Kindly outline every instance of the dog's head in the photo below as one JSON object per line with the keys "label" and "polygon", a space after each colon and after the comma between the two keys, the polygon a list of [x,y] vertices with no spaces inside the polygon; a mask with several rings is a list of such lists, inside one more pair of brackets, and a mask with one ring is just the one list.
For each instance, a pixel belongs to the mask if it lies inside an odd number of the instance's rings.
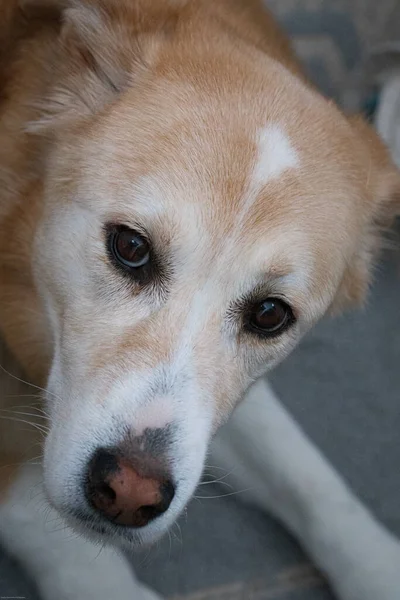
{"label": "dog's head", "polygon": [[187,503],[200,478],[209,440],[256,378],[285,358],[307,330],[329,309],[363,301],[382,225],[393,216],[400,178],[375,134],[359,120],[349,120],[335,107],[265,53],[236,37],[198,2],[171,3],[142,22],[133,9],[138,2],[85,1],[65,11],[58,58],[60,83],[46,102],[50,109],[35,126],[55,138],[49,159],[45,210],[35,244],[35,278],[43,296],[54,339],[54,355],[48,386],[51,427],[45,451],[45,480],[51,501],[78,526],[81,522],[109,537],[133,543],[150,541],[165,531]]}

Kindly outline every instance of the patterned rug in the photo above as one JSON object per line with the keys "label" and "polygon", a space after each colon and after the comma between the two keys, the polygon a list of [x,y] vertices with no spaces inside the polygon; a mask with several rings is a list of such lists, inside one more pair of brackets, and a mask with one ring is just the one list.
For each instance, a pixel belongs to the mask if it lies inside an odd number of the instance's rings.
{"label": "patterned rug", "polygon": [[265,0],[265,4],[273,11],[293,39],[296,50],[307,66],[310,76],[326,94],[333,97],[348,108],[357,109],[361,107],[364,79],[364,69],[368,55],[374,47],[384,41],[398,38],[400,21],[400,4],[397,0]]}

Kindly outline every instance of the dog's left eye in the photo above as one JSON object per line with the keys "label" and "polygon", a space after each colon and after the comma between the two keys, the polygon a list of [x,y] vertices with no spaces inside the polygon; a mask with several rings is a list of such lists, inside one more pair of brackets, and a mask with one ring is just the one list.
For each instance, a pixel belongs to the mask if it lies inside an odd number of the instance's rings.
{"label": "dog's left eye", "polygon": [[275,336],[283,332],[294,320],[293,313],[289,305],[280,299],[273,298],[269,298],[258,305],[254,306],[248,318],[248,328],[254,332],[269,337]]}
{"label": "dog's left eye", "polygon": [[120,228],[111,234],[110,242],[110,248],[113,258],[123,267],[134,270],[142,268],[150,262],[150,245],[148,241],[144,236],[137,232],[128,228]]}

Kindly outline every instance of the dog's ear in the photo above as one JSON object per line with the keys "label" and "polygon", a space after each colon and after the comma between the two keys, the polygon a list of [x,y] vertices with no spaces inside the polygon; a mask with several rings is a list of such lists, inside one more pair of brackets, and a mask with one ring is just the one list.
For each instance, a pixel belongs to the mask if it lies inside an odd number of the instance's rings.
{"label": "dog's ear", "polygon": [[51,97],[46,99],[48,109],[46,114],[37,125],[38,130],[51,123],[60,125],[95,113],[110,102],[127,87],[133,85],[143,71],[153,62],[163,41],[174,29],[177,18],[176,10],[167,1],[154,2],[152,9],[141,10],[141,4],[146,4],[146,0],[24,0],[24,8],[31,16],[38,10],[60,11],[60,29],[56,54],[51,67],[56,74],[57,83],[51,93]]}
{"label": "dog's ear", "polygon": [[400,215],[400,173],[398,169],[395,165],[387,147],[374,128],[369,124],[361,116],[352,116],[349,121],[358,139],[360,147],[360,151],[364,165],[368,165],[368,170],[369,176],[367,190],[371,192],[373,208],[378,220],[383,219],[384,223],[388,221],[391,222],[393,218]]}
{"label": "dog's ear", "polygon": [[367,123],[363,118],[356,116],[349,119],[355,141],[353,149],[361,162],[361,167],[360,171],[362,179],[359,186],[362,191],[359,215],[362,234],[359,240],[356,251],[346,270],[333,305],[334,312],[347,307],[362,304],[367,294],[371,279],[374,265],[378,255],[384,244],[385,236],[395,220],[396,216],[400,216],[400,172],[394,164],[387,148],[372,126]]}

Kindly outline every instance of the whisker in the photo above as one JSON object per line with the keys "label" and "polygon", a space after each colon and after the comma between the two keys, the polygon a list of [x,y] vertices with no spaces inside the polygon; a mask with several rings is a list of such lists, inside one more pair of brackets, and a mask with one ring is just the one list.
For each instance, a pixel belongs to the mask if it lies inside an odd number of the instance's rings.
{"label": "whisker", "polygon": [[7,409],[0,409],[1,412],[5,412],[18,415],[34,417],[34,418],[46,420],[48,421],[50,419],[46,416],[42,415],[28,412],[15,410]]}
{"label": "whisker", "polygon": [[42,410],[43,399],[42,395],[16,395],[12,396],[6,396],[5,399],[12,398],[20,398],[29,397],[41,399],[40,401],[36,402],[28,402],[30,403],[25,405],[17,404],[12,404],[13,407],[17,408],[21,408],[32,407],[36,410]]}
{"label": "whisker", "polygon": [[214,480],[216,481],[212,481],[202,482],[198,485],[200,486],[204,486],[212,484],[217,484],[223,486],[225,486],[233,490],[234,488],[232,485],[226,482],[222,481]]}
{"label": "whisker", "polygon": [[44,485],[43,484],[41,481],[40,484],[35,485],[37,486],[32,486],[30,497],[31,500],[35,500],[39,498],[39,496],[42,496],[42,500],[44,500],[44,492],[42,487],[33,495],[32,492],[33,488],[36,487]]}
{"label": "whisker", "polygon": [[46,501],[46,505],[44,502],[40,509],[39,509],[42,514],[44,522],[44,526],[45,525],[52,511],[51,507],[49,506],[47,502]]}
{"label": "whisker", "polygon": [[[14,463],[3,464],[0,466],[0,470],[5,469],[9,467],[21,466],[26,465],[31,465],[35,466],[40,465],[43,458],[43,454],[38,455],[25,460],[22,456],[21,460]],[[32,462],[34,461],[40,461],[38,462]]]}
{"label": "whisker", "polygon": [[13,421],[13,422],[26,424],[36,429],[41,433],[47,435],[49,429],[43,426],[23,419],[19,419],[11,417],[0,415],[0,419]]}
{"label": "whisker", "polygon": [[12,378],[17,381],[45,393],[45,394],[49,394],[61,401],[62,399],[57,395],[52,392],[50,392],[44,388],[41,387],[31,383],[13,374],[6,369],[0,364],[0,370],[4,372],[4,373]]}
{"label": "whisker", "polygon": [[91,562],[92,563],[99,558],[105,548],[105,543],[102,543],[100,546],[99,552],[98,553],[93,559]]}
{"label": "whisker", "polygon": [[44,458],[43,453],[42,455],[26,460],[20,462],[21,466],[27,465],[28,466],[43,466],[43,460]]}
{"label": "whisker", "polygon": [[223,498],[240,494],[242,494],[248,491],[252,491],[255,487],[250,487],[245,489],[228,493],[220,495],[210,496],[194,496],[194,498],[198,500],[207,499],[214,499]]}
{"label": "whisker", "polygon": [[174,525],[178,530],[178,534],[176,537],[177,541],[183,546],[183,540],[182,531],[181,527],[178,522],[175,522]]}
{"label": "whisker", "polygon": [[35,393],[37,394],[10,394],[5,397],[8,398],[23,398],[27,397],[32,398],[36,398],[38,399],[43,398],[43,394],[39,393]]}
{"label": "whisker", "polygon": [[64,523],[59,527],[51,528],[46,531],[51,534],[64,532],[70,529],[68,525]]}
{"label": "whisker", "polygon": [[169,550],[168,561],[172,560],[171,559],[172,549],[172,536],[170,530],[168,530],[169,546]]}
{"label": "whisker", "polygon": [[[149,565],[148,560],[153,549],[153,547],[149,547],[149,548],[144,557],[140,560],[139,565],[140,567],[147,566]],[[158,550],[158,546],[159,542],[157,542],[157,548]]]}
{"label": "whisker", "polygon": [[[24,405],[14,404],[10,405],[15,408],[27,408],[40,411],[46,414],[48,414],[44,411],[43,407],[45,400],[42,395],[40,396],[36,396],[37,397],[35,398],[40,398],[40,400],[33,402],[30,401],[28,405]],[[6,396],[4,397],[6,400],[10,398],[22,398],[25,396],[18,395],[14,395],[16,396]],[[31,397],[34,398],[35,396],[29,395],[25,397]]]}
{"label": "whisker", "polygon": [[226,469],[222,467],[213,465],[208,465],[206,464],[204,465],[205,469],[214,469],[226,471]]}
{"label": "whisker", "polygon": [[[53,523],[59,523],[64,522],[61,516],[60,515],[56,515],[51,519],[47,518],[46,521],[46,525],[50,525]],[[51,514],[47,515],[50,516],[50,515]]]}
{"label": "whisker", "polygon": [[[204,482],[204,484],[210,483],[214,483],[221,482],[234,473],[234,472],[237,468],[235,465],[230,471],[225,473],[225,475],[221,476],[221,477],[209,482]],[[202,485],[203,483],[199,484]],[[207,473],[206,475],[208,476]]]}

